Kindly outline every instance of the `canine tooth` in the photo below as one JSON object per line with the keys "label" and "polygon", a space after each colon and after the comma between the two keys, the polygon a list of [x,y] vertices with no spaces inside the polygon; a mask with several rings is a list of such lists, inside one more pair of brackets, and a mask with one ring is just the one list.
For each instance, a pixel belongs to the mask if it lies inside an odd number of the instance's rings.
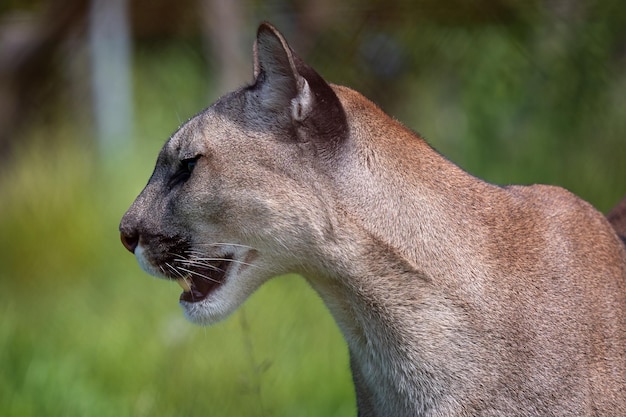
{"label": "canine tooth", "polygon": [[189,292],[191,291],[191,287],[188,281],[184,278],[179,278],[175,280],[185,292]]}

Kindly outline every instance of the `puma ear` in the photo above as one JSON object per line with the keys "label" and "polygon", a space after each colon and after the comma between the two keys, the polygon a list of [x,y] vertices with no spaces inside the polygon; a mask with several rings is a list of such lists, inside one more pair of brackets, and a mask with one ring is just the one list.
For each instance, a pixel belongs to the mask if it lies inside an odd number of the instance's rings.
{"label": "puma ear", "polygon": [[279,124],[285,123],[295,127],[299,140],[316,143],[321,153],[330,155],[348,135],[347,119],[341,102],[330,85],[313,69],[302,61],[291,49],[282,35],[270,23],[262,23],[258,29],[256,42],[254,46],[254,89],[262,107],[272,112]]}
{"label": "puma ear", "polygon": [[314,105],[314,97],[311,93],[310,87],[307,81],[298,71],[297,62],[301,62],[293,52],[280,32],[269,23],[262,23],[258,29],[256,41],[254,45],[254,75],[257,85],[261,84],[263,101],[266,107],[273,110],[284,110],[291,107],[291,117],[296,121],[303,121]]}

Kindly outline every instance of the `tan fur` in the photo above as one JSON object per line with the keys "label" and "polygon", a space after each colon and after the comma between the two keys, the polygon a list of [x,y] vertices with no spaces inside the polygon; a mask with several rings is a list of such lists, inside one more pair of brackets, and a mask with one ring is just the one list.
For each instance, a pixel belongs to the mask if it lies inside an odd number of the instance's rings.
{"label": "tan fur", "polygon": [[[428,144],[352,89],[327,84],[294,54],[272,25],[262,24],[255,49],[254,83],[225,97],[181,127],[164,146],[151,180],[121,221],[122,240],[148,272],[170,278],[187,275],[177,265],[194,257],[227,258],[231,264],[218,286],[201,302],[181,302],[188,318],[197,323],[213,323],[234,311],[259,285],[278,273],[300,272],[322,296],[341,329],[348,344],[360,416],[567,416],[626,415],[626,249],[607,220],[587,203],[561,188],[541,185],[500,187],[474,178],[434,151]],[[198,160],[192,172],[181,176],[181,168],[188,159]]]}

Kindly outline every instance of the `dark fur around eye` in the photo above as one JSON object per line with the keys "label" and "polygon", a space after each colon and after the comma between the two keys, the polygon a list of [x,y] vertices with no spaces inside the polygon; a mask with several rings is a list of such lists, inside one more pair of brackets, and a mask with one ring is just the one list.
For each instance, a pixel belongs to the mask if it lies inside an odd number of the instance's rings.
{"label": "dark fur around eye", "polygon": [[170,189],[177,185],[186,182],[190,177],[196,166],[199,156],[197,157],[185,159],[181,161],[177,170],[169,181]]}

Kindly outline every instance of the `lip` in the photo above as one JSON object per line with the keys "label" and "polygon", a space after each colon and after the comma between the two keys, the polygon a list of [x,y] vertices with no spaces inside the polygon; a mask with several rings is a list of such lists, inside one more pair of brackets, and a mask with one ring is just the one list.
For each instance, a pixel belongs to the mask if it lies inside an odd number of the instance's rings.
{"label": "lip", "polygon": [[176,280],[183,289],[183,291],[180,296],[180,301],[191,303],[196,303],[204,300],[220,286],[225,281],[228,271],[231,267],[233,259],[232,255],[228,255],[209,263],[204,263],[200,265],[192,264],[184,270],[189,274],[187,276],[175,278]]}

